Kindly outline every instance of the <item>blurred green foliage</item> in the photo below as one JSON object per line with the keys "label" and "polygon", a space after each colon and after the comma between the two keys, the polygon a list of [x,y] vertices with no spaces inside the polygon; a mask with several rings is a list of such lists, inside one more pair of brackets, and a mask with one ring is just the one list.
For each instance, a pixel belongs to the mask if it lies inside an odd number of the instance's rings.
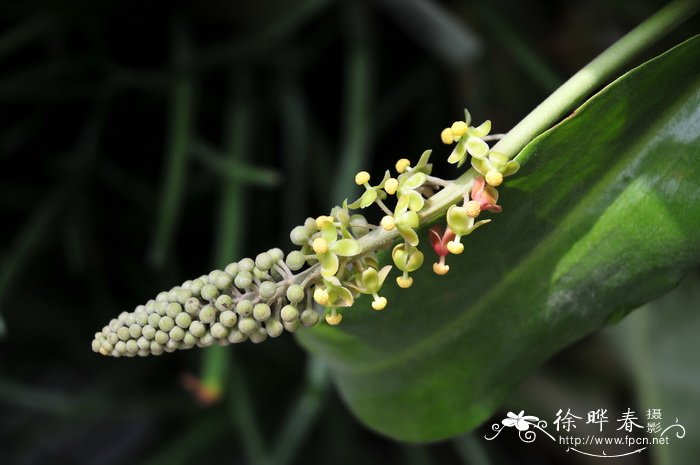
{"label": "blurred green foliage", "polygon": [[[354,193],[339,187],[356,167],[379,170],[400,156],[412,156],[439,144],[438,131],[467,105],[477,118],[492,118],[497,132],[506,131],[565,78],[661,5],[660,1],[533,2],[500,1],[481,4],[419,0],[404,3],[388,1],[261,0],[254,2],[205,1],[193,3],[75,0],[50,3],[30,0],[0,4],[0,162],[0,205],[3,215],[0,279],[0,464],[228,463],[568,463],[560,452],[512,443],[505,450],[486,443],[477,435],[421,448],[403,446],[370,433],[353,420],[325,380],[324,371],[287,337],[256,346],[246,344],[220,352],[195,350],[156,358],[127,360],[102,358],[90,352],[91,335],[113,316],[146,300],[162,289],[220,265],[234,255],[248,255],[286,243],[288,227]],[[633,398],[633,378],[601,369],[600,336],[553,359],[512,400],[512,409],[538,402],[551,411],[558,399],[530,386],[564,386],[568,380],[582,379],[591,385],[578,399],[595,390],[624,404]],[[200,406],[181,383],[185,373],[222,386],[222,401],[210,407]],[[699,29],[695,19],[648,52],[647,59]],[[652,458],[642,455],[627,463],[648,463]]]}

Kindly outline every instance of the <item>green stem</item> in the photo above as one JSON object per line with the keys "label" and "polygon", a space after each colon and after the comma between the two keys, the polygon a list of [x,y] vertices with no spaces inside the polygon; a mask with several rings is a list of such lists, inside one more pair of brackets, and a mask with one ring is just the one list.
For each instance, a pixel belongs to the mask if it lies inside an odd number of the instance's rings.
{"label": "green stem", "polygon": [[[675,0],[635,28],[578,72],[546,99],[519,123],[491,149],[503,153],[512,159],[532,140],[541,134],[579,104],[593,91],[617,73],[628,62],[674,28],[694,14],[700,6],[700,0]],[[420,214],[420,224],[425,225],[443,216],[449,206],[458,202],[469,189],[477,175],[473,167],[463,174],[450,185],[437,193],[429,199]],[[378,229],[359,239],[363,253],[388,247],[399,235],[396,230],[389,232]]]}
{"label": "green stem", "polygon": [[628,62],[695,13],[700,5],[699,0],[675,0],[635,28],[611,46],[573,76],[539,105],[493,147],[494,151],[502,152],[512,158],[532,140],[546,130],[568,112],[581,103],[587,96],[617,73]]}

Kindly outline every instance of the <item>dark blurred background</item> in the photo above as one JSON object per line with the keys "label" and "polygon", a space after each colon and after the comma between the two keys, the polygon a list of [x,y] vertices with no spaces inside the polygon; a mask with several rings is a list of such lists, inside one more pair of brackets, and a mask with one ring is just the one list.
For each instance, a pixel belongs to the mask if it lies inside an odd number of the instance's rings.
{"label": "dark blurred background", "polygon": [[[323,213],[343,198],[355,196],[352,175],[361,168],[378,173],[402,157],[414,158],[427,148],[440,148],[439,133],[468,107],[477,122],[491,118],[495,132],[505,132],[569,76],[666,2],[654,0],[581,2],[385,0],[366,1],[294,0],[155,2],[74,0],[54,2],[30,1],[0,3],[0,206],[3,226],[0,235],[0,464],[262,463],[267,464],[518,464],[593,463],[548,446],[523,444],[514,436],[487,443],[488,425],[464,437],[429,446],[400,445],[368,430],[354,420],[333,390],[323,366],[307,357],[289,335],[262,344],[186,351],[145,359],[107,359],[91,352],[90,339],[108,320],[180,282],[275,246],[290,250],[287,232],[307,216]],[[552,359],[505,404],[503,412],[529,407],[550,420],[558,408],[640,405],[639,380],[653,371],[639,355],[634,325],[626,323],[613,332],[596,335]],[[699,30],[697,17],[665,38],[636,63],[673,46]],[[672,460],[659,453],[645,453],[617,463],[636,464],[692,463]],[[669,360],[677,358],[674,333],[669,331]],[[218,393],[217,401],[203,405],[203,392]],[[687,386],[700,389],[696,378]]]}

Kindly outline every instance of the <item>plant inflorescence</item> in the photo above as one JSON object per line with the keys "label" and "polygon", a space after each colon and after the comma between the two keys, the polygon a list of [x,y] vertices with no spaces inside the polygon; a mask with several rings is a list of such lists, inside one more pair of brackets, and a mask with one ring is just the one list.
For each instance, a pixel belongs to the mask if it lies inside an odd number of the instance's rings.
{"label": "plant inflorescence", "polygon": [[[396,176],[387,170],[380,182],[373,185],[367,171],[358,172],[354,181],[366,190],[356,201],[333,208],[328,214],[308,219],[290,232],[291,242],[299,248],[286,255],[276,247],[253,258],[245,258],[163,292],[131,312],[123,312],[96,334],[91,346],[95,352],[116,357],[156,355],[174,350],[250,341],[258,343],[287,331],[294,332],[300,327],[316,326],[323,317],[330,326],[341,323],[343,315],[339,309],[352,306],[361,293],[372,297],[371,307],[377,311],[385,309],[389,303],[380,291],[393,266],[380,264],[377,252],[392,247],[392,263],[401,273],[395,281],[402,288],[410,288],[414,278],[410,275],[424,264],[424,255],[417,247],[420,241],[418,229],[427,223],[427,212],[444,206],[435,204],[433,196],[441,190],[454,186],[454,182],[433,176],[429,149],[414,165],[407,159],[400,159],[395,166]],[[518,163],[491,149],[487,142],[499,136],[489,136],[491,125],[490,120],[474,128],[469,113],[465,110],[465,119],[454,123],[441,132],[442,143],[455,146],[446,161],[459,167],[469,160],[475,171],[472,182],[465,186],[459,200],[443,207],[447,226],[433,226],[429,231],[430,242],[438,257],[432,268],[435,273],[443,275],[450,271],[445,258],[450,254],[460,254],[465,250],[461,239],[492,220],[479,218],[484,211],[500,212],[497,187],[520,167]],[[385,213],[378,225],[370,224],[365,216],[356,212],[377,205]]]}

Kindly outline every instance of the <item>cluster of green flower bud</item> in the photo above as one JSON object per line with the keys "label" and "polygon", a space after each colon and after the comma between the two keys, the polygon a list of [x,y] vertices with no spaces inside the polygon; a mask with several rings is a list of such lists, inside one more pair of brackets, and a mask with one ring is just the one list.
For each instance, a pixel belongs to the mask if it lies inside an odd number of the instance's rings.
{"label": "cluster of green flower bud", "polygon": [[[395,236],[403,240],[392,249],[392,262],[402,274],[395,279],[400,288],[409,288],[414,280],[409,274],[423,266],[424,254],[418,250],[421,215],[433,194],[452,183],[431,175],[430,150],[424,152],[415,165],[405,158],[395,163],[396,177],[387,170],[379,184],[370,185],[371,175],[364,170],[356,174],[355,182],[366,190],[355,202],[333,208],[330,214],[308,219],[290,232],[290,241],[299,248],[285,256],[280,249],[272,249],[252,259],[246,258],[164,292],[130,313],[124,312],[97,333],[92,344],[93,350],[102,354],[116,356],[156,355],[174,350],[251,341],[255,343],[279,336],[284,331],[294,332],[300,327],[312,327],[320,321],[322,313],[314,308],[314,302],[325,308],[325,321],[332,325],[340,324],[343,316],[339,309],[352,306],[360,293],[372,296],[371,307],[377,311],[387,307],[387,299],[379,294],[392,266],[380,266],[374,249],[362,246],[362,238],[369,234],[389,236],[382,240],[380,248],[391,246]],[[463,253],[462,238],[490,220],[475,221],[482,211],[499,212],[497,185],[519,168],[518,163],[490,149],[486,141],[491,128],[489,120],[475,128],[470,126],[471,116],[465,110],[465,121],[458,121],[441,133],[442,141],[447,144],[457,143],[447,162],[461,166],[470,156],[473,167],[479,173],[461,205],[452,205],[447,212],[447,228],[430,230],[430,241],[440,260],[432,266],[436,274],[447,274],[446,255]],[[372,225],[362,214],[350,213],[354,209],[364,209],[376,204],[385,214],[378,225]],[[386,204],[394,197],[395,201],[393,210]]]}
{"label": "cluster of green flower bud", "polygon": [[205,347],[215,344],[224,345],[249,340],[256,344],[278,336],[284,331],[295,332],[300,326],[311,327],[319,322],[321,314],[311,305],[311,295],[296,281],[297,276],[292,272],[302,268],[307,260],[293,252],[285,258],[280,249],[272,249],[252,259],[248,258],[230,264],[223,270],[216,270],[161,293],[144,305],[140,305],[131,313],[123,312],[95,335],[92,345],[93,350],[104,355],[119,356],[142,356],[195,347]]}

